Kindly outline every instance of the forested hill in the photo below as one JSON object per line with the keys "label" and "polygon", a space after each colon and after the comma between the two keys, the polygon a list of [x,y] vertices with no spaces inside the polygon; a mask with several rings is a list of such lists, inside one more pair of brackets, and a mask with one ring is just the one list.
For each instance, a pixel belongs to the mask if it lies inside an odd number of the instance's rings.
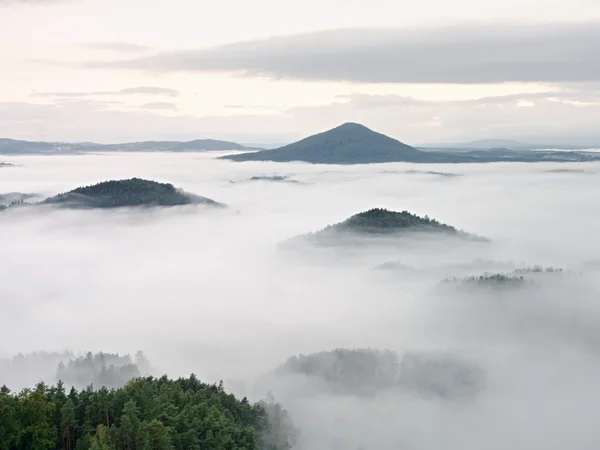
{"label": "forested hill", "polygon": [[354,215],[342,222],[328,226],[322,230],[298,237],[314,240],[326,239],[342,235],[383,236],[391,236],[414,232],[460,237],[478,240],[486,239],[465,232],[426,216],[420,217],[407,211],[397,212],[379,208],[375,208]]}
{"label": "forested hill", "polygon": [[41,204],[62,206],[74,208],[105,208],[151,206],[172,206],[198,204],[220,207],[226,206],[208,198],[185,192],[176,188],[172,184],[162,183],[136,178],[124,180],[116,180],[103,182],[90,186],[77,188],[71,191],[44,200]]}
{"label": "forested hill", "polygon": [[193,376],[172,381],[165,376],[158,378],[137,378],[117,390],[87,388],[80,391],[73,389],[67,392],[62,383],[49,387],[41,382],[34,388],[14,394],[5,386],[0,389],[0,450],[115,450],[119,449],[136,450],[226,450],[287,450],[294,439],[293,429],[285,411],[272,400],[251,405],[246,398],[239,400],[224,391],[223,386],[203,383]]}

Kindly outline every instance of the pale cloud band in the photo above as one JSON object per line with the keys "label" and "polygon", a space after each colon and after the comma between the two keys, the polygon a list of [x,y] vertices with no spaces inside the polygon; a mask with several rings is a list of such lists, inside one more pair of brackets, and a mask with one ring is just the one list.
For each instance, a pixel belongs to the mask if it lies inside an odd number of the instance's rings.
{"label": "pale cloud band", "polygon": [[317,32],[235,43],[207,49],[165,52],[150,56],[117,61],[83,63],[87,67],[98,68],[133,69],[156,72],[186,71],[191,72],[225,72],[279,79],[292,79],[310,81],[345,81],[367,83],[465,83],[536,82],[579,82],[600,80],[600,24],[594,22],[565,24],[472,24],[422,29],[346,29]]}
{"label": "pale cloud band", "polygon": [[102,91],[80,92],[34,92],[31,96],[40,97],[91,97],[95,96],[124,95],[163,95],[172,97],[176,97],[181,93],[177,90],[168,88],[149,86],[142,86],[138,87],[135,87],[112,91]]}

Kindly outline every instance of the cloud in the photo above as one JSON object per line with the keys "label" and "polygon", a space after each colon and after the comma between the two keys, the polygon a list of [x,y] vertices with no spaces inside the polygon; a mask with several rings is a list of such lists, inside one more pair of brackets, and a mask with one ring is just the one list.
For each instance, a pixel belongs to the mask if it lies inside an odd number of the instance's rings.
{"label": "cloud", "polygon": [[122,61],[86,62],[83,66],[94,67],[145,70],[155,72],[185,71],[192,72],[230,72],[251,76],[312,81],[344,81],[368,83],[489,83],[512,82],[575,82],[600,80],[600,25],[596,22],[561,24],[470,24],[430,28],[380,29],[343,29],[274,37],[262,40],[235,43],[206,49],[166,52],[151,56]]}
{"label": "cloud", "polygon": [[109,51],[119,52],[134,53],[146,52],[150,50],[150,48],[146,46],[141,45],[122,42],[92,42],[90,43],[83,44],[84,47],[92,50]]}
{"label": "cloud", "polygon": [[139,106],[140,109],[166,110],[175,110],[177,109],[177,105],[175,103],[167,102],[150,102]]}
{"label": "cloud", "polygon": [[177,90],[168,88],[148,86],[141,86],[112,91],[102,91],[80,92],[33,92],[31,95],[35,97],[86,97],[97,96],[120,95],[135,95],[139,94],[152,95],[164,95],[172,97],[176,97],[181,93]]}
{"label": "cloud", "polygon": [[370,94],[358,93],[347,95],[341,95],[336,98],[350,102],[357,107],[369,108],[374,107],[399,106],[475,106],[510,104],[522,102],[526,102],[530,103],[534,100],[546,100],[551,99],[563,101],[578,101],[585,100],[589,102],[600,101],[600,89],[587,90],[582,88],[576,89],[558,89],[550,91],[492,96],[487,96],[473,99],[459,100],[423,100],[408,96],[403,96],[392,94]]}

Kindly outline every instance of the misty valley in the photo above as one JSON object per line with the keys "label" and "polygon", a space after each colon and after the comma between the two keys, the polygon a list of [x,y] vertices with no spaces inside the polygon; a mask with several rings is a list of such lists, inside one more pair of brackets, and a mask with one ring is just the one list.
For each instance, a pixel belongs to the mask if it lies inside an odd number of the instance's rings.
{"label": "misty valley", "polygon": [[[588,449],[597,438],[594,409],[600,388],[599,211],[600,164],[595,155],[576,160],[535,155],[535,164],[517,157],[458,155],[426,153],[351,123],[330,132],[351,132],[351,152],[342,152],[337,144],[324,154],[311,152],[317,135],[279,149],[233,154],[215,140],[207,153],[188,143],[150,142],[131,144],[127,151],[81,144],[72,153],[44,155],[42,143],[28,143],[29,153],[4,155],[0,177],[0,300],[0,450],[205,450],[423,450]],[[356,150],[365,139],[375,139],[379,146],[374,160]],[[294,154],[306,150],[302,163]]]}

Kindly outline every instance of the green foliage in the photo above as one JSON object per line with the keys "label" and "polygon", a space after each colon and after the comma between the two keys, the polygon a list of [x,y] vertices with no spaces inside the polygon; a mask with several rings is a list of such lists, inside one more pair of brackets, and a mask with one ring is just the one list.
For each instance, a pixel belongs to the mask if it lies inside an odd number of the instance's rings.
{"label": "green foliage", "polygon": [[284,450],[289,448],[294,436],[289,418],[281,406],[273,401],[252,405],[245,399],[239,400],[224,391],[222,383],[218,385],[202,383],[194,375],[172,381],[165,376],[159,378],[135,378],[118,390],[103,388],[96,390],[91,387],[78,391],[74,388],[66,395],[62,382],[49,388],[41,382],[34,390],[26,389],[15,396],[5,387],[0,390],[0,450],[113,450],[117,449],[132,450],[225,450]]}
{"label": "green foliage", "polygon": [[106,208],[152,206],[174,206],[196,204],[203,204],[223,207],[224,205],[207,198],[184,192],[175,188],[172,184],[162,183],[136,178],[124,180],[115,180],[103,182],[90,186],[80,187],[68,192],[44,200],[42,204],[65,206],[77,208]]}

